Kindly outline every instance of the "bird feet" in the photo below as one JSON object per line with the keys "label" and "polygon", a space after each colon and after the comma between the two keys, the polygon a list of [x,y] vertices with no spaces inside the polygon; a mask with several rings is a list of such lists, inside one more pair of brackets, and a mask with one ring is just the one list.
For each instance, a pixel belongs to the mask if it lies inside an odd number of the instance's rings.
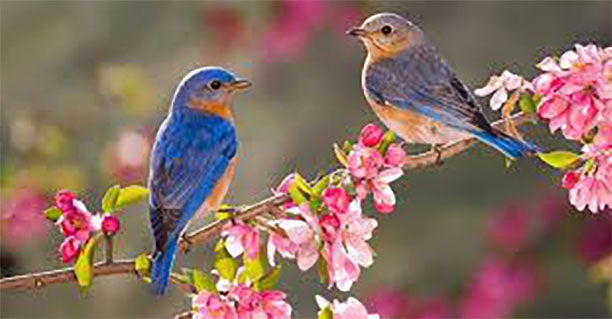
{"label": "bird feet", "polygon": [[443,149],[442,148],[443,144],[432,144],[431,149],[431,151],[435,153],[436,155],[436,159],[435,164],[439,166],[440,166],[443,164],[442,157],[443,153]]}

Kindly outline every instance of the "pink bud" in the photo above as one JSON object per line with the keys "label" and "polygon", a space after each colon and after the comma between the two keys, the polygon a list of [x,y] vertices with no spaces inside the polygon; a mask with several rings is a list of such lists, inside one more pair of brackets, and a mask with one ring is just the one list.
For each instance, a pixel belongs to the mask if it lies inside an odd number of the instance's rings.
{"label": "pink bud", "polygon": [[394,205],[392,205],[385,203],[380,203],[375,200],[374,202],[374,206],[376,210],[380,213],[385,214],[392,213],[394,209]]}
{"label": "pink bud", "polygon": [[360,134],[359,141],[362,145],[369,147],[373,147],[379,144],[384,134],[384,132],[376,125],[371,123],[363,127]]}
{"label": "pink bud", "polygon": [[564,175],[562,179],[562,187],[566,189],[572,189],[578,181],[579,179],[579,174],[573,171],[569,171],[564,174]]}
{"label": "pink bud", "polygon": [[59,251],[61,254],[61,258],[63,263],[68,263],[73,261],[78,255],[80,251],[80,245],[78,241],[75,237],[71,236],[64,239],[64,240],[60,246]]}
{"label": "pink bud", "polygon": [[340,226],[340,221],[338,217],[336,215],[332,214],[327,214],[323,216],[322,217],[320,223],[322,229],[325,236],[327,240],[333,241],[335,238],[337,234],[337,232]]}
{"label": "pink bud", "polygon": [[117,233],[119,231],[120,227],[120,222],[118,218],[113,215],[107,214],[103,217],[101,228],[102,232],[108,235],[113,235]]}
{"label": "pink bud", "polygon": [[348,194],[345,189],[333,187],[325,189],[322,195],[322,200],[324,204],[328,207],[331,212],[340,214],[344,214],[348,209],[350,202],[350,198]]}
{"label": "pink bud", "polygon": [[56,206],[63,212],[74,210],[73,200],[75,199],[75,195],[71,192],[67,190],[61,190],[56,194],[55,198],[56,202]]}
{"label": "pink bud", "polygon": [[388,148],[385,155],[385,161],[387,165],[394,166],[399,166],[403,165],[404,162],[406,157],[406,153],[402,147],[400,145],[393,143]]}

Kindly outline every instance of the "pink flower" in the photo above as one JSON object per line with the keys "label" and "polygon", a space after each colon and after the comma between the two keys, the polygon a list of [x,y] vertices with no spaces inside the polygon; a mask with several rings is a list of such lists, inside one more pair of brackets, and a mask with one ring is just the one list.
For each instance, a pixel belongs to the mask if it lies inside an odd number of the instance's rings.
{"label": "pink flower", "polygon": [[248,258],[253,259],[259,255],[260,243],[259,232],[254,228],[240,220],[237,220],[223,231],[221,235],[226,237],[226,247],[231,256],[235,258],[245,252]]}
{"label": "pink flower", "polygon": [[92,214],[87,209],[83,203],[75,199],[73,201],[74,205],[71,210],[64,211],[64,213],[56,222],[65,237],[73,236],[82,243],[83,243],[89,238],[92,231],[98,230],[101,225],[97,225],[96,221],[99,218],[93,218]]}
{"label": "pink flower", "polygon": [[[612,208],[612,152],[608,151],[602,155],[597,155],[592,158],[594,165],[593,169],[585,165],[573,172],[578,175],[578,181],[567,181],[567,187],[571,187],[569,190],[569,199],[571,204],[581,211],[587,208],[593,213],[605,210],[607,207]],[[577,176],[568,177],[574,179]]]}
{"label": "pink flower", "polygon": [[367,147],[374,147],[378,145],[383,137],[384,133],[377,125],[370,123],[363,127],[360,133],[359,139],[359,143]]}
{"label": "pink flower", "polygon": [[509,205],[500,212],[494,215],[492,219],[489,222],[487,227],[486,236],[489,242],[509,252],[518,252],[524,245],[528,238],[528,214],[524,207],[517,205]]}
{"label": "pink flower", "polygon": [[358,179],[371,179],[377,176],[380,168],[383,165],[384,161],[377,149],[362,146],[361,144],[356,144],[347,157],[348,167],[351,174]]}
{"label": "pink flower", "polygon": [[479,96],[486,96],[494,92],[495,92],[490,100],[490,107],[494,110],[499,110],[503,104],[508,98],[508,92],[510,92],[519,89],[522,91],[532,88],[531,84],[520,76],[514,74],[507,70],[504,70],[500,76],[495,75],[491,76],[488,83],[483,87],[475,90],[474,93]]}
{"label": "pink flower", "polygon": [[42,213],[45,208],[45,198],[43,194],[26,189],[4,189],[0,194],[0,239],[5,247],[19,249],[23,249],[24,244],[40,240],[44,238],[47,233],[49,228],[49,224]]}
{"label": "pink flower", "polygon": [[101,228],[102,232],[108,235],[113,235],[117,233],[119,231],[120,227],[120,223],[119,219],[115,216],[110,214],[105,214],[102,220]]}
{"label": "pink flower", "polygon": [[538,106],[538,113],[541,118],[549,120],[549,127],[552,133],[560,129],[565,137],[571,140],[578,140],[596,126],[601,124],[610,123],[612,117],[607,116],[612,104],[612,79],[608,73],[612,65],[610,56],[606,53],[608,49],[601,49],[593,45],[582,46],[577,44],[574,51],[566,51],[557,62],[554,58],[547,57],[537,65],[544,72],[533,80],[534,92],[542,96]]}
{"label": "pink flower", "polygon": [[[286,296],[283,292],[279,291],[268,290],[260,292],[252,289],[250,285],[242,283],[224,281],[220,280],[217,286],[219,293],[211,293],[206,291],[202,291],[193,298],[192,302],[194,310],[194,317],[200,319],[260,319],[289,319],[291,316],[292,308],[285,300]],[[239,272],[245,270],[239,268]]]}
{"label": "pink flower", "polygon": [[343,214],[347,211],[349,206],[350,200],[349,196],[345,189],[336,187],[332,187],[324,190],[322,194],[322,200],[324,204],[328,207],[331,212],[339,214]]}
{"label": "pink flower", "polygon": [[[286,176],[277,187],[276,189],[272,189],[272,193],[276,196],[287,194],[289,190],[289,188],[293,183],[295,180],[295,174],[293,173]],[[294,201],[288,201],[281,207],[284,211],[290,208],[295,207],[295,203],[292,202]]]}
{"label": "pink flower", "polygon": [[403,170],[400,168],[391,168],[382,172],[371,181],[369,185],[372,190],[374,199],[374,205],[376,210],[381,213],[388,213],[392,212],[396,203],[396,199],[393,191],[389,184],[399,178],[403,175]]}
{"label": "pink flower", "polygon": [[466,318],[504,318],[509,316],[515,307],[530,301],[534,299],[538,286],[537,271],[529,264],[522,264],[510,263],[502,259],[493,257],[484,261],[477,271],[472,283],[468,285],[468,290],[460,308],[461,317]]}
{"label": "pink flower", "polygon": [[268,244],[268,258],[271,265],[275,265],[274,258],[274,254],[278,251],[284,258],[296,258],[299,269],[305,271],[311,268],[317,260],[319,255],[317,248],[317,239],[315,235],[321,232],[318,219],[310,211],[308,204],[306,203],[288,210],[287,212],[300,218],[284,218],[276,221],[275,224],[286,233],[286,238],[277,234],[271,235]]}
{"label": "pink flower", "polygon": [[59,250],[61,257],[63,263],[69,263],[76,259],[80,252],[81,244],[79,240],[73,236],[68,236],[70,237],[66,237],[60,246]]}
{"label": "pink flower", "polygon": [[331,311],[333,319],[378,319],[380,318],[378,314],[368,314],[368,312],[364,305],[358,300],[350,296],[345,302],[340,302],[337,300],[335,300],[331,303],[324,298],[316,294],[315,298],[318,305],[321,310],[319,312],[327,310]]}
{"label": "pink flower", "polygon": [[384,160],[385,160],[385,164],[392,167],[401,167],[405,161],[407,155],[406,154],[405,150],[399,144],[393,143],[388,148],[386,152]]}
{"label": "pink flower", "polygon": [[64,212],[70,211],[75,209],[73,202],[76,198],[74,194],[71,192],[67,190],[61,190],[56,194],[55,199],[57,208]]}

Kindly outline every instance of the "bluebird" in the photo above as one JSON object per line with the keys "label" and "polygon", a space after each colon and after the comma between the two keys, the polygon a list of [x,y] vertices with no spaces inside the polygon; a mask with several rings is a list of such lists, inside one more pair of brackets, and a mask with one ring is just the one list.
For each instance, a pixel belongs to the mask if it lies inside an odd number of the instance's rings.
{"label": "bluebird", "polygon": [[244,79],[238,79],[234,74],[220,67],[204,67],[192,71],[184,77],[175,92],[167,117],[159,128],[151,155],[148,185],[150,191],[149,204],[151,226],[155,242],[155,252],[153,256],[152,279],[157,295],[163,294],[167,285],[179,240],[194,215],[209,211],[217,210],[227,191],[235,169],[237,144],[236,131],[229,102],[233,92],[250,87],[251,83]]}
{"label": "bluebird", "polygon": [[439,145],[469,137],[473,137],[497,149],[511,159],[535,152],[535,146],[512,137],[503,132],[492,127],[482,113],[469,88],[460,81],[453,70],[440,56],[437,50],[428,40],[420,28],[397,14],[389,13],[380,13],[367,18],[360,27],[349,30],[346,34],[358,37],[364,44],[368,52],[362,73],[362,85],[367,101],[384,124],[408,143]]}

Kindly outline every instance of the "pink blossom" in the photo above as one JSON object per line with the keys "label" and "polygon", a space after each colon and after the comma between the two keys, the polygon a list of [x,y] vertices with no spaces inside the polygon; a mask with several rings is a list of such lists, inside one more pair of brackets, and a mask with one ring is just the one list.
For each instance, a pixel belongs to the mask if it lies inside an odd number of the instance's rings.
{"label": "pink blossom", "polygon": [[24,244],[42,239],[47,233],[49,228],[49,224],[42,213],[45,207],[45,199],[43,194],[26,189],[4,189],[0,194],[0,241],[8,247],[18,249],[22,249]]}
{"label": "pink blossom", "polygon": [[377,125],[370,123],[363,127],[360,133],[359,139],[359,143],[367,147],[374,147],[378,145],[383,137],[384,133]]}
{"label": "pink blossom", "polygon": [[571,204],[581,211],[587,208],[593,213],[605,210],[607,207],[612,209],[612,152],[608,151],[602,155],[597,155],[592,158],[595,167],[587,171],[588,166],[584,165],[573,173],[579,175],[578,181],[573,182],[567,182],[567,187],[572,186],[569,190],[569,199]]}
{"label": "pink blossom", "polygon": [[474,93],[479,96],[486,96],[494,92],[495,92],[490,100],[490,107],[494,110],[499,110],[503,104],[508,98],[508,93],[518,89],[522,91],[532,88],[531,84],[520,76],[514,74],[507,70],[504,70],[500,76],[495,75],[491,76],[488,83],[483,87],[475,90]]}
{"label": "pink blossom", "polygon": [[377,211],[381,213],[388,213],[392,212],[396,203],[395,195],[389,184],[399,178],[403,175],[403,170],[400,168],[392,168],[382,171],[381,173],[371,180],[362,182],[358,187],[358,197],[362,199],[367,195],[368,191],[371,190],[373,194],[374,202],[374,206]]}
{"label": "pink blossom", "polygon": [[377,176],[380,168],[383,165],[384,161],[377,149],[364,146],[360,144],[356,144],[347,157],[348,169],[353,176],[358,179],[371,179]]}
{"label": "pink blossom", "polygon": [[96,220],[88,210],[83,203],[75,199],[73,201],[73,208],[64,212],[62,216],[56,222],[65,237],[74,236],[79,242],[84,243],[90,236],[91,232],[99,229],[100,225],[97,225]]}
{"label": "pink blossom", "polygon": [[[249,285],[244,283],[230,282],[225,281],[221,285],[221,278],[220,283],[216,285],[220,293],[211,293],[206,291],[202,291],[193,298],[192,302],[194,310],[194,317],[200,319],[257,319],[261,318],[270,319],[288,319],[291,317],[292,307],[285,301],[286,295],[280,291],[268,290],[259,292],[255,290]],[[239,271],[244,271],[244,269],[239,269]]]}
{"label": "pink blossom", "polygon": [[238,220],[224,229],[221,235],[226,237],[226,247],[231,256],[235,258],[245,252],[248,258],[253,259],[259,255],[260,243],[259,232],[254,228],[240,220]]}
{"label": "pink blossom", "polygon": [[117,233],[119,231],[120,227],[120,223],[119,219],[115,216],[110,214],[105,214],[102,219],[101,228],[102,232],[103,232],[108,235],[113,235]]}
{"label": "pink blossom", "polygon": [[288,258],[296,258],[298,266],[302,271],[310,269],[318,259],[317,243],[316,234],[320,233],[320,228],[318,219],[311,213],[307,203],[288,210],[289,213],[301,218],[284,218],[276,221],[275,224],[286,233],[286,239],[277,234],[270,237],[268,244],[268,257],[270,264],[274,265],[274,253],[278,251],[281,256]]}
{"label": "pink blossom", "polygon": [[387,166],[394,167],[401,167],[405,161],[407,156],[405,150],[399,144],[393,143],[388,148],[385,155],[384,159]]}
{"label": "pink blossom", "polygon": [[[289,188],[293,183],[295,180],[295,174],[293,173],[286,176],[277,187],[276,189],[272,189],[272,193],[276,196],[287,194],[289,190]],[[288,201],[281,207],[284,211],[290,208],[295,207],[295,203],[292,202],[294,201]]]}
{"label": "pink blossom", "polygon": [[331,187],[324,190],[322,194],[322,200],[324,204],[328,207],[330,211],[334,213],[341,214],[345,213],[348,209],[350,201],[349,195],[344,188]]}
{"label": "pink blossom", "polygon": [[70,211],[75,209],[73,202],[76,199],[75,194],[67,190],[62,190],[56,193],[55,199],[57,208],[64,212]]}
{"label": "pink blossom", "polygon": [[492,217],[487,226],[486,236],[489,242],[509,252],[517,252],[524,246],[528,238],[528,213],[525,208],[518,205],[509,205]]}
{"label": "pink blossom", "polygon": [[469,284],[467,292],[460,308],[461,317],[466,318],[504,318],[509,316],[515,307],[530,301],[534,299],[538,286],[537,271],[530,264],[520,263],[522,264],[510,263],[495,256],[484,261],[477,270],[472,283]]}
{"label": "pink blossom", "polygon": [[81,246],[81,242],[77,238],[73,236],[68,236],[70,237],[66,237],[60,246],[59,250],[61,257],[63,263],[69,263],[76,259],[80,252]]}
{"label": "pink blossom", "polygon": [[321,310],[319,311],[324,311],[328,308],[330,312],[331,311],[333,319],[376,319],[380,318],[378,314],[368,314],[368,312],[364,305],[358,300],[350,296],[345,302],[339,302],[338,300],[334,300],[331,303],[324,298],[316,294],[315,298],[318,305]]}
{"label": "pink blossom", "polygon": [[610,123],[611,118],[608,113],[612,104],[612,79],[608,75],[612,59],[607,53],[608,49],[601,49],[593,45],[582,46],[577,44],[574,51],[566,51],[558,61],[548,56],[537,65],[544,72],[533,80],[534,92],[542,96],[538,106],[538,115],[544,119],[549,120],[549,127],[552,133],[560,129],[565,137],[571,140],[578,140],[596,126],[601,124]]}

